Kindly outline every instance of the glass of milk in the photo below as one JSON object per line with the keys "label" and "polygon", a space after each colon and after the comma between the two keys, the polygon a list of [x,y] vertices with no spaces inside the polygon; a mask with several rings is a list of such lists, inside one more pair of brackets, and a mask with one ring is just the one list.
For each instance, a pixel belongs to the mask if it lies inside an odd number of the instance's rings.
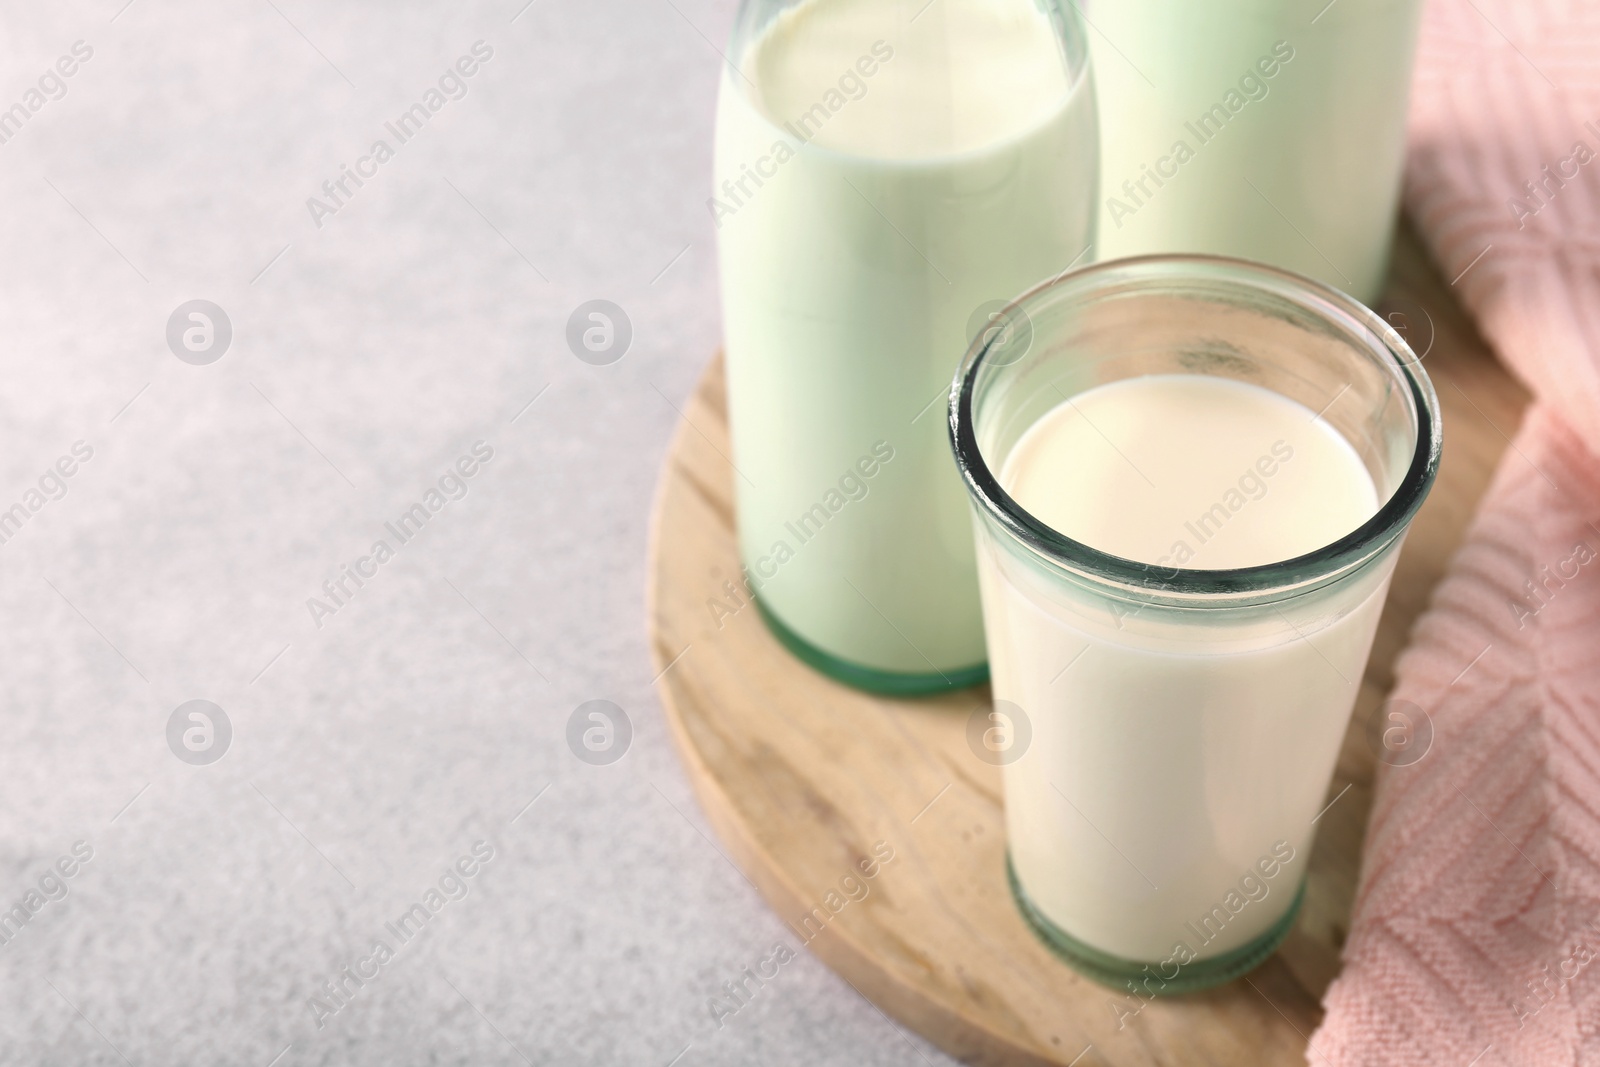
{"label": "glass of milk", "polygon": [[1087,17],[1098,31],[1091,44],[1103,130],[1100,253],[1105,258],[1172,252],[1212,253],[1254,259],[1306,274],[1371,303],[1381,291],[1400,190],[1408,96],[1422,0],[1225,0],[1177,4],[1152,0],[1090,0]]}
{"label": "glass of milk", "polygon": [[1197,989],[1235,978],[1270,955],[1292,924],[1304,885],[1313,835],[1403,537],[1436,474],[1442,440],[1436,394],[1416,358],[1386,322],[1349,297],[1309,279],[1261,265],[1214,257],[1172,255],[1107,262],[1043,284],[1021,297],[1001,318],[1032,338],[1025,350],[976,340],[952,388],[948,426],[973,509],[998,734],[1014,744],[1003,760],[1011,886],[1023,913],[1040,937],[1080,971],[1142,997]]}
{"label": "glass of milk", "polygon": [[737,15],[719,98],[713,195],[707,203],[718,234],[743,589],[724,594],[720,576],[708,577],[708,608],[718,623],[752,599],[783,643],[812,665],[852,685],[892,693],[930,692],[982,682],[988,667],[965,493],[945,445],[941,414],[952,373],[976,331],[994,331],[993,316],[1016,292],[1092,257],[1097,166],[1095,110],[1083,33],[1069,0],[745,0]]}

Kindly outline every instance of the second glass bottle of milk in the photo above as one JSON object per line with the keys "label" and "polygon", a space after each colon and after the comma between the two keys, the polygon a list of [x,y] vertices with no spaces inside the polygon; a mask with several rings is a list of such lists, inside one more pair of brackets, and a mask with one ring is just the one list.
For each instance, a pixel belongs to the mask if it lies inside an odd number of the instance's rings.
{"label": "second glass bottle of milk", "polygon": [[1005,343],[1026,346],[1028,325],[994,317],[1012,297],[1044,279],[1092,259],[1098,169],[1096,111],[1084,37],[1070,0],[743,0],[734,28],[719,99],[712,212],[718,231],[740,546],[747,584],[772,630],[803,660],[843,681],[886,693],[928,692],[981,682],[987,670],[968,507],[947,447],[944,404],[953,371],[976,332],[1002,329]]}
{"label": "second glass bottle of milk", "polygon": [[1301,273],[1372,303],[1382,290],[1401,187],[1408,95],[1423,0],[1206,0],[1093,0],[1087,14],[1097,32],[1092,46],[1104,138],[1101,155],[1103,208],[1097,253],[1107,258],[1174,252],[1199,252],[1253,259]]}

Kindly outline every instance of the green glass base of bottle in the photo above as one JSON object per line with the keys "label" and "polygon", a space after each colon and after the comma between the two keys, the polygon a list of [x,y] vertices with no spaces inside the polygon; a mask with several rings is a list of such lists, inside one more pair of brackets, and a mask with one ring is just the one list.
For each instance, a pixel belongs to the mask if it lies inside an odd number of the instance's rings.
{"label": "green glass base of bottle", "polygon": [[933,695],[961,690],[985,683],[989,680],[989,668],[987,663],[941,672],[919,673],[885,671],[844,660],[811,644],[788,627],[758,598],[753,598],[760,614],[769,629],[784,647],[803,662],[829,677],[858,689],[877,694],[901,697]]}
{"label": "green glass base of bottle", "polygon": [[1170,979],[1161,973],[1161,963],[1130,961],[1102,952],[1072,937],[1046,917],[1032,904],[1020,885],[1008,853],[1006,867],[1011,894],[1030,929],[1053,953],[1082,975],[1122,991],[1133,981],[1141,995],[1168,996],[1194,992],[1224,984],[1252,971],[1274,953],[1294,925],[1306,890],[1302,881],[1288,910],[1274,925],[1251,942],[1223,954],[1182,965]]}

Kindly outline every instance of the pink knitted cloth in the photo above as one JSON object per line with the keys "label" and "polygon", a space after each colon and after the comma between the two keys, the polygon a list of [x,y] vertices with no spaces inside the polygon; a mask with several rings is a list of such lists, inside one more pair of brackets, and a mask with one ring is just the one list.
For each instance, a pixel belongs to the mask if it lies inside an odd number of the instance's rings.
{"label": "pink knitted cloth", "polygon": [[1326,1021],[1311,1037],[1312,1065],[1600,1064],[1600,2],[1573,0],[1432,0],[1426,13],[1413,96],[1407,203],[1439,263],[1499,355],[1536,395],[1535,404],[1515,434],[1463,547],[1401,660],[1395,696],[1427,709],[1434,728],[1432,748],[1414,765],[1381,767],[1344,971],[1326,994]]}

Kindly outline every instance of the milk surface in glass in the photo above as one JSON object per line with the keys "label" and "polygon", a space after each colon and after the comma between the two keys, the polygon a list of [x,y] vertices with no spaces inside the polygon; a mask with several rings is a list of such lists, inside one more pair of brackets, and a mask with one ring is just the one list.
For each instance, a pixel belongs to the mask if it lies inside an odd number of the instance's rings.
{"label": "milk surface in glass", "polygon": [[827,656],[892,677],[977,681],[986,657],[967,504],[945,441],[941,406],[976,313],[1091,255],[1096,172],[1094,103],[1081,58],[1072,65],[1058,5],[1027,0],[804,0],[779,11],[733,52],[719,101],[714,199],[721,261],[730,414],[741,552],[751,590],[784,626]]}
{"label": "milk surface in glass", "polygon": [[[1175,621],[1030,579],[992,539],[979,540],[995,698],[1021,709],[1031,721],[1031,745],[1005,772],[1007,833],[1013,869],[1025,895],[1046,918],[1084,945],[1127,961],[1202,960],[1246,945],[1283,918],[1304,877],[1312,833],[1382,606],[1389,570],[1353,584],[1319,612],[1339,617],[1321,626],[1265,607],[1254,621],[1220,613],[1212,630],[1201,617]],[[1060,402],[1021,436],[1001,466],[1000,483],[1023,509],[1070,538],[1126,559],[1168,567],[1217,570],[1269,564],[1309,553],[1353,531],[1375,513],[1380,500],[1356,449],[1312,410],[1258,385],[1205,375],[1156,374],[1104,384]]]}

